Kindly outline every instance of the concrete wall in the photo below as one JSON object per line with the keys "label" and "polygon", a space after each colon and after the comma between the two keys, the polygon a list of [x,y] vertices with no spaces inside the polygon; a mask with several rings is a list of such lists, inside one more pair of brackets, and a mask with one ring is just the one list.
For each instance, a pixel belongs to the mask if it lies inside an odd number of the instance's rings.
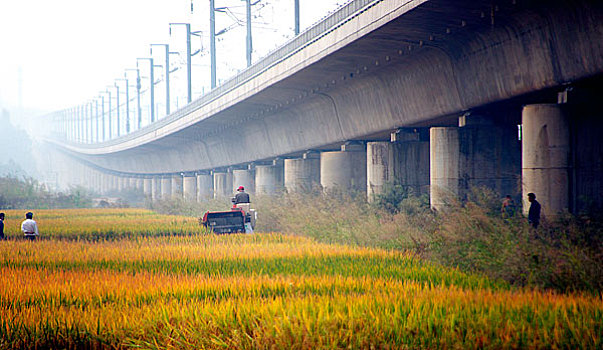
{"label": "concrete wall", "polygon": [[398,185],[402,186],[410,192],[416,195],[429,194],[429,142],[421,140],[417,134],[414,141],[403,141],[391,142],[387,141],[367,143],[367,195],[369,200],[373,199],[375,195],[382,194],[386,186]]}

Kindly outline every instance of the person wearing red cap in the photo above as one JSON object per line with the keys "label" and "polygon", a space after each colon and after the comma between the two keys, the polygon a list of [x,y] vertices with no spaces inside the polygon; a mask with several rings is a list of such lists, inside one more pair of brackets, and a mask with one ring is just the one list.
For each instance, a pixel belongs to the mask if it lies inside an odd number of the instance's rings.
{"label": "person wearing red cap", "polygon": [[250,199],[249,194],[244,191],[244,187],[243,186],[239,186],[237,190],[238,193],[235,196],[235,204],[246,203],[250,203]]}

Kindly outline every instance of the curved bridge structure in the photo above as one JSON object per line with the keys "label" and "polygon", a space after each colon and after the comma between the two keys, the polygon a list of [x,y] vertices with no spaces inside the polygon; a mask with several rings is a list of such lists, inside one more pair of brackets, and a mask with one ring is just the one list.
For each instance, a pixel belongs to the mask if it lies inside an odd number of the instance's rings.
{"label": "curved bridge structure", "polygon": [[[430,192],[433,207],[442,206],[449,195],[465,197],[473,186],[488,186],[504,195],[535,191],[550,213],[565,209],[579,210],[582,196],[600,201],[603,188],[599,174],[603,171],[601,143],[603,108],[596,96],[603,92],[603,2],[593,0],[355,0],[221,86],[164,119],[122,137],[95,144],[74,143],[61,138],[50,141],[63,155],[77,162],[84,173],[93,175],[89,186],[101,191],[135,186],[155,197],[185,194],[188,198],[228,194],[241,183],[258,193],[301,190],[318,184],[326,188],[340,186],[367,192],[370,197],[381,192],[385,183],[396,182],[420,192]],[[80,173],[68,179],[77,183]]]}

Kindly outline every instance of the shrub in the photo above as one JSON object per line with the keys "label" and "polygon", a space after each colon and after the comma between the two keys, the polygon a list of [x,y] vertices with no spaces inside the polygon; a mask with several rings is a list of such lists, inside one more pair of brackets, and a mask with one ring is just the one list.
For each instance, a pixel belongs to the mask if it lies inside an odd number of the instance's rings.
{"label": "shrub", "polygon": [[7,209],[36,208],[82,208],[91,206],[92,202],[90,193],[82,187],[73,187],[65,192],[52,192],[46,186],[31,178],[0,177],[0,208]]}
{"label": "shrub", "polygon": [[[501,199],[492,191],[485,189],[472,189],[466,203],[451,201],[448,208],[437,213],[430,210],[428,197],[405,193],[399,201],[390,193],[383,196],[389,200],[380,204],[369,204],[362,197],[339,192],[315,192],[303,194],[285,193],[279,196],[252,196],[252,206],[258,211],[257,232],[279,232],[308,237],[320,242],[376,247],[411,251],[427,259],[444,265],[457,267],[464,271],[476,272],[520,286],[532,286],[565,291],[574,290],[603,291],[603,251],[601,243],[602,221],[595,216],[578,216],[566,215],[550,221],[543,220],[542,227],[535,231],[527,224],[527,220],[521,215],[503,219],[500,212]],[[229,206],[227,200],[198,203],[176,199],[152,203],[152,208],[162,213],[200,216],[207,210],[227,210]]]}

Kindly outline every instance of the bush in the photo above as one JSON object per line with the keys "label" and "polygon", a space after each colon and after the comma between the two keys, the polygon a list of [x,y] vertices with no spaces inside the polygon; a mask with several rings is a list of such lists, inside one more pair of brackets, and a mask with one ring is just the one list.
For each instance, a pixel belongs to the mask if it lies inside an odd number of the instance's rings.
{"label": "bush", "polygon": [[[381,197],[388,199],[384,202],[369,204],[361,197],[340,192],[299,194],[283,194],[279,196],[252,196],[253,207],[258,211],[257,232],[279,232],[310,237],[320,242],[368,246],[411,251],[429,260],[466,271],[482,273],[492,278],[504,280],[518,286],[529,286],[563,291],[580,290],[599,292],[603,290],[603,252],[601,241],[603,222],[599,217],[583,215],[579,217],[567,215],[548,222],[543,220],[542,227],[535,231],[527,224],[527,220],[521,215],[503,219],[500,212],[501,198],[491,191],[484,189],[473,189],[466,203],[452,202],[448,209],[435,213],[430,210],[428,198],[398,191],[395,187],[392,191],[402,196],[399,200],[390,192]],[[175,198],[175,200],[153,202],[152,208],[162,213],[187,215],[199,217],[207,210],[227,210],[230,206],[227,200],[198,203]]]}
{"label": "bush", "polygon": [[7,209],[12,209],[35,208],[39,209],[62,208],[83,208],[92,206],[91,194],[82,187],[72,187],[66,192],[52,192],[44,185],[31,178],[0,177],[0,208]]}

